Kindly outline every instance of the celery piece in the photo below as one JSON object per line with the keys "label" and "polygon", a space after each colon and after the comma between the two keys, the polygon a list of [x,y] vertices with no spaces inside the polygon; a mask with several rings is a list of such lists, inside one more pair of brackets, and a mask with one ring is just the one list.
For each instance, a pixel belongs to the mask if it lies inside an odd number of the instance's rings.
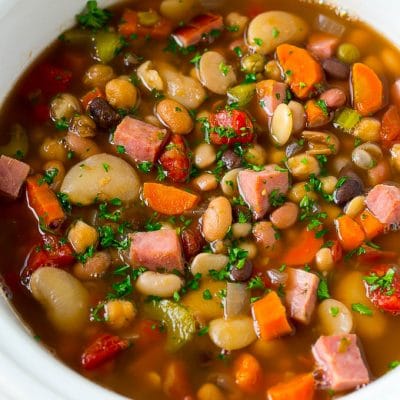
{"label": "celery piece", "polygon": [[195,320],[191,312],[183,306],[170,300],[163,299],[165,300],[153,301],[144,305],[144,313],[148,318],[160,321],[164,324],[167,330],[167,350],[173,352],[178,350],[188,342],[191,340],[196,330]]}
{"label": "celery piece", "polygon": [[100,31],[95,36],[95,45],[96,53],[98,60],[104,63],[110,62],[118,53],[122,46],[121,39],[119,35],[113,32],[108,32]]}
{"label": "celery piece", "polygon": [[255,93],[255,86],[257,85],[249,83],[251,84],[244,84],[238,85],[229,89],[228,92],[228,98],[230,103],[237,103],[239,107],[243,107],[247,105],[252,99]]}
{"label": "celery piece", "polygon": [[63,33],[59,38],[62,41],[73,44],[82,44],[89,43],[92,39],[92,35],[89,31],[81,29],[73,28]]}
{"label": "celery piece", "polygon": [[350,132],[360,121],[361,120],[361,116],[358,112],[353,109],[349,108],[343,108],[343,109],[336,113],[334,121],[334,126],[346,132]]}

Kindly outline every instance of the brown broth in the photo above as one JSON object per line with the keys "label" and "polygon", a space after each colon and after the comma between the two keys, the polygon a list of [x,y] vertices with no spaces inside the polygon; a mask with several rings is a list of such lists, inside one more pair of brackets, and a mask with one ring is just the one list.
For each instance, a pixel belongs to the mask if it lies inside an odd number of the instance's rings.
{"label": "brown broth", "polygon": [[[146,372],[155,371],[162,376],[164,367],[169,360],[176,358],[184,360],[189,367],[189,375],[196,390],[214,374],[221,373],[231,374],[232,359],[237,352],[223,360],[218,358],[219,351],[207,336],[197,337],[182,350],[173,355],[166,353],[161,345],[145,352],[134,346],[127,350],[112,364],[91,372],[83,372],[80,363],[81,352],[95,332],[109,330],[100,323],[91,323],[85,331],[75,337],[58,333],[48,321],[42,308],[32,297],[28,290],[16,282],[28,252],[40,239],[36,220],[27,205],[26,200],[23,196],[15,202],[1,201],[0,214],[1,225],[0,234],[0,271],[12,289],[12,304],[32,331],[46,347],[51,349],[61,361],[101,385],[131,398],[140,399],[156,398],[160,400],[167,399],[160,388],[156,388],[146,377]],[[310,371],[314,367],[310,348],[320,335],[316,316],[310,326],[296,325],[296,335],[275,340],[275,348],[263,356],[256,352],[270,386],[292,374]],[[367,46],[362,49],[362,57],[379,54],[382,49],[389,48],[397,52],[394,47],[370,28],[357,21],[349,21],[336,17],[333,11],[321,6],[290,0],[250,0],[246,1],[230,0],[220,12],[224,15],[234,10],[243,13],[251,9],[262,11],[278,9],[290,11],[304,18],[311,26],[318,12],[337,19],[347,27],[343,42],[352,30],[359,29],[369,37]],[[44,163],[38,152],[43,138],[49,136],[62,138],[64,132],[57,132],[51,122],[44,125],[35,124],[30,117],[29,104],[21,102],[18,94],[22,83],[18,83],[11,93],[0,113],[0,142],[7,142],[7,132],[14,123],[19,123],[27,128],[30,139],[29,153],[24,161],[30,164],[35,171],[39,171]],[[400,358],[400,348],[397,335],[400,330],[400,318],[374,310],[382,316],[385,326],[380,335],[374,337],[366,330],[355,329],[361,340],[373,376],[378,377],[387,372],[389,362]],[[87,91],[80,81],[85,71],[94,62],[85,46],[76,47],[57,41],[42,54],[35,63],[57,60],[61,66],[65,53],[71,50],[84,57],[81,69],[74,73],[73,83],[70,92],[79,97]],[[194,54],[179,57],[163,51],[165,44],[152,40],[149,45],[137,46],[137,53],[147,59],[156,59],[170,62],[187,73],[193,65],[188,62]],[[352,259],[335,266],[335,271],[328,276],[332,296],[340,298],[343,294],[336,287],[345,276],[353,270],[365,273],[369,267]],[[88,283],[93,305],[107,294],[113,277],[108,275],[107,279]],[[139,229],[152,215],[152,210],[142,207],[125,210],[127,216]],[[377,238],[376,243],[386,250],[398,251],[400,233],[391,233]],[[355,138],[337,131],[342,145],[340,154],[350,158]],[[143,91],[138,116],[152,114],[154,99]],[[300,226],[282,232],[282,250],[295,242]],[[75,208],[69,220],[81,217],[90,221],[97,207]],[[106,134],[98,134],[96,140],[104,152],[115,153]],[[208,48],[225,51],[230,41],[226,33]],[[279,267],[279,260],[273,258],[267,266],[260,255],[254,262],[256,267],[267,268]],[[118,74],[128,74],[132,71],[124,67],[118,55],[111,64]],[[269,160],[275,150],[265,135],[259,135],[259,141],[267,150]],[[265,392],[253,396],[242,395],[233,387],[235,394],[229,399],[265,399]],[[199,135],[193,134],[187,138],[191,149],[203,139]],[[218,189],[203,195],[201,205],[207,204],[209,198],[221,193]],[[159,1],[146,1],[146,7],[128,3],[133,8],[158,7]],[[200,109],[208,109],[220,97],[213,95]],[[153,181],[155,174],[141,175],[142,181]],[[315,399],[328,399],[327,392],[319,391]],[[384,70],[389,83],[395,78],[390,71]],[[125,6],[119,5],[112,10],[118,16]],[[375,316],[358,317],[368,319],[370,325],[374,326]],[[65,162],[66,170],[77,162],[73,159]],[[238,64],[231,52],[229,61]],[[333,173],[333,168],[330,162],[327,169]],[[134,293],[132,298],[139,301],[138,294]],[[197,222],[194,215],[193,224]]]}

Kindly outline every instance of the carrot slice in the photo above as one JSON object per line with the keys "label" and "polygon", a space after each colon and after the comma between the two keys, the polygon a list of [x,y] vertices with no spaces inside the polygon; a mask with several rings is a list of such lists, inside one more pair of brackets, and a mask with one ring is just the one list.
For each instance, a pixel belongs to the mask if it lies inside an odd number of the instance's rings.
{"label": "carrot slice", "polygon": [[323,126],[329,122],[329,113],[327,109],[326,103],[322,100],[317,101],[315,100],[310,100],[306,102],[305,107],[307,127],[312,128]]}
{"label": "carrot slice", "polygon": [[338,237],[340,242],[342,246],[345,250],[350,251],[355,249],[361,245],[365,239],[365,234],[363,230],[359,224],[347,215],[343,215],[335,219],[335,225]]}
{"label": "carrot slice", "polygon": [[316,90],[316,86],[323,81],[323,71],[321,66],[311,55],[307,50],[288,44],[283,44],[277,47],[277,54],[278,60],[284,71],[288,83],[289,83],[292,90],[298,98],[302,99],[306,98]]}
{"label": "carrot slice", "polygon": [[306,264],[312,262],[316,254],[323,244],[323,239],[315,236],[316,232],[304,229],[300,235],[298,240],[296,244],[287,251],[283,258],[282,262],[289,266]]}
{"label": "carrot slice", "polygon": [[266,296],[252,304],[252,312],[255,323],[256,331],[259,337],[264,340],[269,340],[292,332],[292,328],[287,319],[286,310],[276,292],[270,291]]}
{"label": "carrot slice", "polygon": [[384,232],[384,226],[369,210],[365,210],[355,219],[360,225],[364,231],[367,239],[371,240]]}
{"label": "carrot slice", "polygon": [[257,393],[261,388],[263,384],[263,371],[259,363],[255,357],[249,353],[243,353],[234,361],[234,370],[235,382],[243,392],[252,394],[253,393]]}
{"label": "carrot slice", "polygon": [[196,195],[188,192],[171,186],[155,183],[145,182],[143,188],[143,192],[144,198],[149,206],[154,210],[163,214],[174,215],[182,213],[193,208],[197,203],[200,198]]}
{"label": "carrot slice", "polygon": [[351,80],[352,84],[353,107],[363,116],[371,115],[380,109],[383,105],[383,85],[380,79],[373,69],[362,63],[355,63],[352,68]]}
{"label": "carrot slice", "polygon": [[382,124],[380,134],[382,140],[388,142],[392,141],[398,138],[400,134],[400,115],[398,111],[396,106],[391,105],[388,109],[384,114],[382,118]]}
{"label": "carrot slice", "polygon": [[313,398],[315,389],[314,384],[314,379],[311,373],[298,375],[286,382],[280,383],[272,387],[267,390],[267,394],[268,400],[312,400]]}
{"label": "carrot slice", "polygon": [[59,228],[66,218],[66,216],[55,194],[46,182],[42,181],[42,177],[39,175],[35,175],[27,178],[27,191],[29,206],[33,209],[39,220],[39,222],[52,229]]}
{"label": "carrot slice", "polygon": [[102,90],[96,87],[92,90],[88,92],[83,96],[82,96],[80,100],[82,105],[86,111],[91,101],[96,98],[100,97],[105,98],[105,95]]}

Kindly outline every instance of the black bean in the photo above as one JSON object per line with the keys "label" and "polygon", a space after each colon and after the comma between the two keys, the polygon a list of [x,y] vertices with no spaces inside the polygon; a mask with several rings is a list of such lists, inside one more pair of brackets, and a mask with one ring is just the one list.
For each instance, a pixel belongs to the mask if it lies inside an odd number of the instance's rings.
{"label": "black bean", "polygon": [[325,59],[322,63],[323,68],[329,77],[334,79],[343,80],[347,80],[350,74],[350,67],[346,64],[343,63],[339,60],[335,58],[327,58],[329,59]]}
{"label": "black bean", "polygon": [[252,277],[253,267],[251,260],[247,260],[242,268],[237,268],[236,264],[231,268],[229,277],[231,281],[236,282],[244,282],[250,279],[251,275]]}
{"label": "black bean", "polygon": [[98,97],[92,100],[89,105],[89,113],[98,127],[104,129],[108,129],[112,128],[118,124],[121,118],[119,114],[113,109],[105,99]]}
{"label": "black bean", "polygon": [[344,183],[340,187],[335,190],[333,195],[335,203],[340,206],[344,206],[348,202],[354,198],[363,194],[364,194],[364,187],[361,180],[353,177],[348,177]]}
{"label": "black bean", "polygon": [[304,141],[301,142],[297,141],[292,141],[286,146],[285,153],[286,157],[289,158],[294,156],[304,151]]}
{"label": "black bean", "polygon": [[234,151],[227,149],[222,155],[221,159],[226,167],[226,168],[230,170],[233,169],[240,167],[242,162],[241,158]]}

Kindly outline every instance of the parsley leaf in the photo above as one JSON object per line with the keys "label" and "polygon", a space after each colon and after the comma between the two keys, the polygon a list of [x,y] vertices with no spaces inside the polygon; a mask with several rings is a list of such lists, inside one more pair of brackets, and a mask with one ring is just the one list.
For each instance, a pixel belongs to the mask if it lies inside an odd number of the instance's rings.
{"label": "parsley leaf", "polygon": [[38,184],[41,185],[44,183],[46,183],[49,185],[51,185],[58,174],[59,170],[56,168],[51,168],[47,170],[46,170],[41,178],[39,179]]}
{"label": "parsley leaf", "polygon": [[351,307],[352,307],[352,310],[362,315],[371,316],[373,315],[373,313],[371,309],[367,306],[360,303],[353,303]]}
{"label": "parsley leaf", "polygon": [[325,277],[321,276],[320,275],[320,280],[317,291],[317,295],[319,300],[329,299],[330,297],[330,295],[327,280]]}
{"label": "parsley leaf", "polygon": [[84,27],[94,30],[97,30],[102,28],[108,23],[112,16],[111,12],[107,10],[103,10],[98,8],[96,0],[89,0],[86,5],[86,12],[83,13],[77,16],[78,23]]}

